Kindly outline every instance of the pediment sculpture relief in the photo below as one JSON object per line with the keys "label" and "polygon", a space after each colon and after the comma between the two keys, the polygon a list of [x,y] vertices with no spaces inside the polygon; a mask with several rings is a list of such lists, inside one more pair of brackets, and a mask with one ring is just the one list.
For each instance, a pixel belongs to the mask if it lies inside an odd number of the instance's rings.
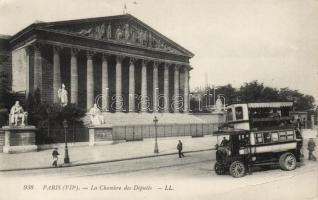
{"label": "pediment sculpture relief", "polygon": [[113,40],[121,42],[126,43],[142,46],[174,53],[180,53],[180,52],[168,45],[159,38],[155,36],[149,31],[133,25],[127,23],[121,24],[102,23],[94,26],[95,27],[83,28],[77,33],[84,36],[90,37],[101,40]]}
{"label": "pediment sculpture relief", "polygon": [[106,28],[105,24],[101,24],[101,25],[93,27],[87,29],[83,29],[80,31],[79,32],[80,35],[82,35],[95,38],[98,39],[111,39],[111,24],[108,24]]}

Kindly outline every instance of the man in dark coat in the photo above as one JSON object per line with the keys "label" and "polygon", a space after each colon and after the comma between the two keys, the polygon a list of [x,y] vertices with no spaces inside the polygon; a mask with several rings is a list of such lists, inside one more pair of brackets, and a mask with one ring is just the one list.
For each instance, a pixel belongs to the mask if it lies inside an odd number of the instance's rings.
{"label": "man in dark coat", "polygon": [[311,137],[308,142],[308,146],[307,148],[309,153],[308,158],[308,160],[311,160],[316,161],[316,158],[313,154],[314,150],[315,152],[315,147],[316,145],[313,139]]}
{"label": "man in dark coat", "polygon": [[52,165],[55,167],[57,167],[58,156],[59,154],[57,150],[57,148],[54,148],[53,152],[52,153],[53,161]]}
{"label": "man in dark coat", "polygon": [[177,147],[179,158],[184,157],[184,154],[182,152],[183,145],[181,141],[179,140]]}

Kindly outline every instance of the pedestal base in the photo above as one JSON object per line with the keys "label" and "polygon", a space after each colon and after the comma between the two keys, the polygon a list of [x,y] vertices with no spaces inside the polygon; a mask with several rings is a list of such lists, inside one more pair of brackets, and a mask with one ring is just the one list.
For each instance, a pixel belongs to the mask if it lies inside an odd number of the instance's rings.
{"label": "pedestal base", "polygon": [[3,153],[17,153],[28,152],[37,151],[37,145],[25,145],[23,146],[3,146]]}
{"label": "pedestal base", "polygon": [[6,153],[16,153],[23,152],[36,151],[37,147],[35,143],[35,139],[36,133],[35,134],[36,128],[33,126],[5,126],[1,128],[4,130],[5,134],[5,144],[3,147],[3,152]]}
{"label": "pedestal base", "polygon": [[112,127],[107,125],[103,125],[105,126],[101,126],[89,127],[89,146],[93,146],[98,142],[113,142],[112,131]]}

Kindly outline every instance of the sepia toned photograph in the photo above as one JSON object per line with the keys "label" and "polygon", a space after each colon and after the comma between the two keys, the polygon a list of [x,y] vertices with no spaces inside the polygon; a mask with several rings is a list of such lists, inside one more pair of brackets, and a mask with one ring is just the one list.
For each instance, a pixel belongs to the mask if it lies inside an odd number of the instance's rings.
{"label": "sepia toned photograph", "polygon": [[235,199],[254,200],[286,199],[291,200],[318,200],[318,103],[318,0],[89,0],[27,0],[0,0],[0,199],[17,200],[44,200],[166,199],[199,200],[204,199],[231,200]]}

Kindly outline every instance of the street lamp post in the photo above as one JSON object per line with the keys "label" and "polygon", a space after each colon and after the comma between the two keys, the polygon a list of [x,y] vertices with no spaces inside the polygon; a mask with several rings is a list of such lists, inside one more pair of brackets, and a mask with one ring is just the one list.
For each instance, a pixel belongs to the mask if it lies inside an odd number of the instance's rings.
{"label": "street lamp post", "polygon": [[213,97],[214,95],[214,105],[215,107],[215,103],[216,101],[215,97],[216,93],[215,95],[215,90],[219,88],[213,87],[214,92]]}
{"label": "street lamp post", "polygon": [[213,95],[214,94],[209,94],[209,111],[212,111],[212,107],[213,108],[211,104],[211,98]]}
{"label": "street lamp post", "polygon": [[64,164],[69,164],[70,162],[68,151],[67,140],[67,132],[68,124],[66,120],[64,120],[63,123],[65,138],[65,151]]}
{"label": "street lamp post", "polygon": [[159,153],[158,147],[157,136],[157,126],[158,120],[156,116],[155,116],[153,120],[155,129],[155,142],[154,153]]}

